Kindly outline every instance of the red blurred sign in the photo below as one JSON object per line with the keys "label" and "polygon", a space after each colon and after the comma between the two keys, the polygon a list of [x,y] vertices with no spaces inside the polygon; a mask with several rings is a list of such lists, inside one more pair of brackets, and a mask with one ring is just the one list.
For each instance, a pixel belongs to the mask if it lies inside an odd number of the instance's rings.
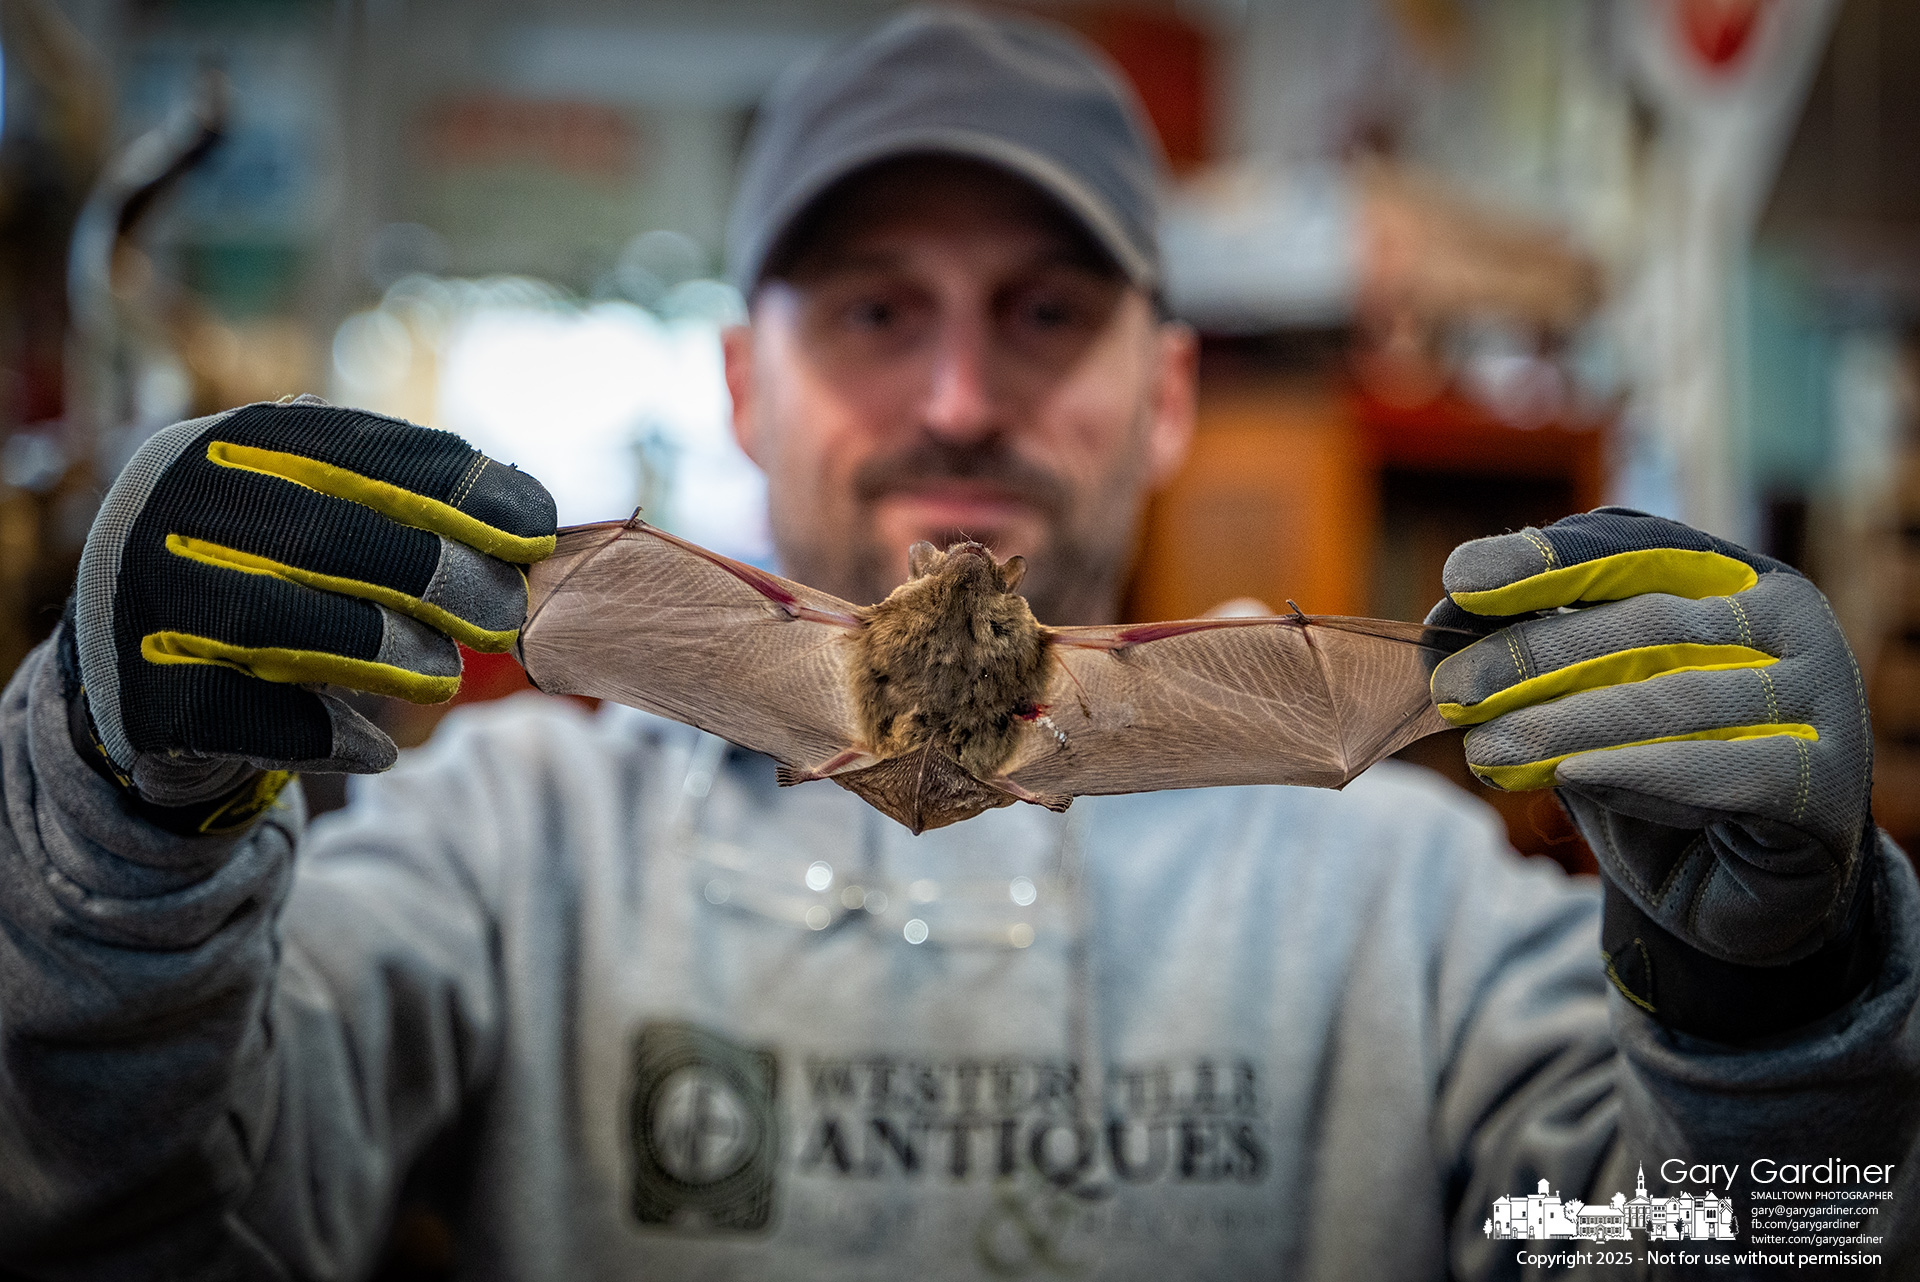
{"label": "red blurred sign", "polygon": [[1764,11],[1773,0],[1678,0],[1676,15],[1685,48],[1708,71],[1725,74],[1732,71],[1752,46]]}

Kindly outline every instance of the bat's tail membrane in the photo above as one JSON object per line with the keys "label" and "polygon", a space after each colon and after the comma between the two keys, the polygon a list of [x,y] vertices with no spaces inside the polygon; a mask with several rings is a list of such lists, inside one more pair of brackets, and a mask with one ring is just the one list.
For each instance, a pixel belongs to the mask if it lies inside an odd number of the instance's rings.
{"label": "bat's tail membrane", "polygon": [[1012,805],[1015,795],[976,779],[945,752],[930,746],[862,768],[843,771],[831,776],[834,782],[858,795],[917,834],[958,822],[988,809]]}

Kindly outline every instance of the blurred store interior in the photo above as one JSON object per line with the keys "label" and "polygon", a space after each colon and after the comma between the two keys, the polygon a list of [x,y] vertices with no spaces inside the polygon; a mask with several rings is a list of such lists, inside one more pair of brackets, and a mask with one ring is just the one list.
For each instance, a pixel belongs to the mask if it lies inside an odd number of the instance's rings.
{"label": "blurred store interior", "polygon": [[[1203,427],[1189,468],[1153,508],[1128,609],[1136,617],[1186,616],[1238,595],[1323,612],[1418,618],[1439,594],[1439,565],[1455,543],[1611,501],[1677,517],[1781,557],[1813,575],[1834,602],[1870,681],[1879,745],[1878,818],[1909,842],[1920,836],[1920,102],[1920,5],[1874,0],[1038,0],[1020,7],[1071,25],[1105,48],[1142,93],[1175,175],[1165,232],[1171,305],[1204,335]],[[632,510],[731,555],[769,559],[759,477],[731,443],[715,335],[744,314],[718,255],[734,164],[757,98],[789,65],[890,10],[864,0],[1,0],[0,220],[0,661],[9,670],[55,623],[103,487],[146,432],[181,418],[303,390],[453,430],[547,482],[567,523],[621,516]],[[1589,858],[1549,796],[1482,793],[1502,806],[1517,845],[1579,867]],[[520,686],[509,660],[472,662],[464,700]],[[423,740],[442,709],[380,708],[403,741]],[[1456,743],[1441,736],[1411,754],[1464,781]]]}

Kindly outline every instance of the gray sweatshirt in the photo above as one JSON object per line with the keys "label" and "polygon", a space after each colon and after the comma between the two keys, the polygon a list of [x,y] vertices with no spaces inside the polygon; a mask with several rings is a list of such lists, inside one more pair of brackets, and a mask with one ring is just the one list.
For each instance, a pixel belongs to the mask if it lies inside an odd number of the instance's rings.
{"label": "gray sweatshirt", "polygon": [[[1884,1243],[1836,1248],[1896,1258],[1920,1085],[1915,966],[1920,901],[1904,857],[1885,845],[1876,874],[1885,966],[1861,999],[1820,1025],[1760,1050],[1688,1043],[1613,995],[1597,958],[1598,888],[1510,854],[1490,812],[1426,773],[1387,762],[1340,793],[1264,787],[1083,799],[1064,817],[1022,805],[916,838],[828,783],[777,789],[771,763],[645,715],[528,697],[448,718],[435,739],[307,831],[297,791],[240,839],[176,839],[130,818],[70,748],[54,665],[43,649],[22,666],[0,705],[0,1037],[0,1260],[33,1276],[359,1277],[375,1262],[404,1178],[438,1179],[455,1205],[464,1276],[479,1278],[1425,1278],[1517,1276],[1528,1253],[1624,1251],[1636,1275],[1653,1243],[1504,1240],[1492,1229],[1496,1200],[1547,1191],[1565,1216],[1633,1190],[1643,1166],[1653,1196],[1734,1197],[1736,1240],[1667,1245],[1748,1249],[1755,1159],[1898,1163],[1866,1232]],[[1672,1159],[1736,1167],[1732,1179],[1662,1180]]]}

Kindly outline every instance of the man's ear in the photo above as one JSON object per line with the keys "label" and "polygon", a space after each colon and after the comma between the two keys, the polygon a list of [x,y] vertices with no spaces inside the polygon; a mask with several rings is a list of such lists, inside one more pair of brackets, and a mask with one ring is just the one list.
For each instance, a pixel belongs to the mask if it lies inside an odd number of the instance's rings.
{"label": "man's ear", "polygon": [[1152,418],[1146,443],[1148,465],[1146,476],[1149,491],[1157,491],[1170,482],[1187,459],[1196,425],[1199,342],[1196,332],[1184,322],[1170,321],[1159,324],[1156,336],[1157,383]]}
{"label": "man's ear", "polygon": [[756,428],[754,391],[754,332],[750,322],[726,327],[720,333],[725,378],[732,403],[731,423],[734,436],[742,451],[764,470],[765,464],[760,452],[759,434]]}

